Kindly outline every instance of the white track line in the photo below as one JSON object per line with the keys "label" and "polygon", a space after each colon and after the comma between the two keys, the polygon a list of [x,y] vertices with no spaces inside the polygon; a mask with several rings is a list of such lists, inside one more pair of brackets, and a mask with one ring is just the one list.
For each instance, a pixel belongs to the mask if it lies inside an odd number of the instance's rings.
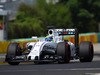
{"label": "white track line", "polygon": [[49,71],[63,71],[65,70],[68,71],[66,70],[71,71],[83,71],[92,70],[96,71],[94,70],[100,70],[100,68],[75,68],[71,69],[46,69]]}
{"label": "white track line", "polygon": [[87,75],[100,75],[100,73],[84,73]]}

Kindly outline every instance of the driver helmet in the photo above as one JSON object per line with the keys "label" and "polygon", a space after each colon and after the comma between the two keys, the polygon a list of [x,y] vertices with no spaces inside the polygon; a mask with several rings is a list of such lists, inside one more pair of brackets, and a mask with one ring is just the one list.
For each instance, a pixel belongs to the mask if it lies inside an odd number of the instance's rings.
{"label": "driver helmet", "polygon": [[45,41],[52,41],[53,39],[54,38],[50,35],[48,35],[47,37],[46,35]]}

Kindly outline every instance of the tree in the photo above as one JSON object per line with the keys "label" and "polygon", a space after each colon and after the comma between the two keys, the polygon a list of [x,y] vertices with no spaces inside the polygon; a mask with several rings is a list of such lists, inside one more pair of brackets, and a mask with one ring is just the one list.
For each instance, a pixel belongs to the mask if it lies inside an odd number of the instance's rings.
{"label": "tree", "polygon": [[[97,31],[98,24],[96,23],[98,22],[96,18],[95,20],[95,16],[97,19],[97,16],[100,17],[100,15],[97,15],[97,12],[96,14],[95,10],[92,10],[95,8],[94,4],[99,5],[95,3],[99,2],[98,3],[100,2],[99,0],[95,1],[97,0],[93,1],[95,0],[69,0],[67,3],[67,8],[68,6],[70,10],[72,15],[72,22],[74,23],[74,27],[78,28],[80,32],[90,32],[91,31],[92,32]],[[99,7],[98,10],[100,9]],[[97,8],[96,10],[97,11]]]}
{"label": "tree", "polygon": [[99,18],[100,16],[100,12],[99,14],[100,10],[99,11],[100,7],[100,0],[62,0],[58,3],[57,4],[49,3],[49,4],[44,0],[37,0],[37,5],[34,6],[30,6],[22,3],[19,7],[19,11],[16,16],[16,20],[12,23],[10,25],[9,30],[9,34],[10,34],[9,38],[28,38],[34,35],[39,36],[45,36],[47,28],[45,27],[52,25],[57,27],[55,28],[78,28],[80,33],[87,32],[94,32],[99,30],[97,30],[98,26],[99,21],[100,22]]}

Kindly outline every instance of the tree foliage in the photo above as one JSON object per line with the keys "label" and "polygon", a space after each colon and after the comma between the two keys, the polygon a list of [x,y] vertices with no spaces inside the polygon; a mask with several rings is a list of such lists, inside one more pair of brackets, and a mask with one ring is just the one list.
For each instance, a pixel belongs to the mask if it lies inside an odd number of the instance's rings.
{"label": "tree foliage", "polygon": [[47,28],[45,27],[52,25],[57,27],[55,28],[78,28],[79,30],[79,32],[94,32],[98,31],[98,24],[100,20],[99,19],[100,15],[99,11],[100,13],[100,0],[62,0],[58,3],[57,4],[53,4],[52,2],[48,4],[45,0],[37,0],[37,5],[33,6],[30,6],[22,3],[19,7],[19,11],[16,16],[16,20],[14,22],[10,23],[9,30],[9,39],[14,38],[26,38],[30,37],[34,35],[39,36],[43,36],[47,33],[46,30]]}

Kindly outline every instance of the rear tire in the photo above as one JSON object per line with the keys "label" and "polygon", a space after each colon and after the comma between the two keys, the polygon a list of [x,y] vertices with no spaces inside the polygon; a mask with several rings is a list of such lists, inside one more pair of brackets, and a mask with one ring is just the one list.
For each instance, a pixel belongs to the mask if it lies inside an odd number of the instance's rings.
{"label": "rear tire", "polygon": [[79,48],[79,52],[80,62],[91,62],[93,59],[94,53],[93,44],[92,43],[88,41],[83,41],[85,42],[81,42]]}
{"label": "rear tire", "polygon": [[9,63],[8,64],[13,65],[17,65],[21,62],[12,62],[14,57],[17,56],[23,55],[22,54],[21,47],[19,43],[10,43],[7,49],[7,53],[6,58],[5,60]]}
{"label": "rear tire", "polygon": [[8,62],[8,64],[13,65],[19,65],[20,62]]}
{"label": "rear tire", "polygon": [[[64,42],[60,42],[59,44],[58,42],[57,49],[57,53],[58,59],[58,63],[69,63],[71,54],[70,53],[70,47],[68,43]],[[61,59],[58,57],[63,57]]]}

